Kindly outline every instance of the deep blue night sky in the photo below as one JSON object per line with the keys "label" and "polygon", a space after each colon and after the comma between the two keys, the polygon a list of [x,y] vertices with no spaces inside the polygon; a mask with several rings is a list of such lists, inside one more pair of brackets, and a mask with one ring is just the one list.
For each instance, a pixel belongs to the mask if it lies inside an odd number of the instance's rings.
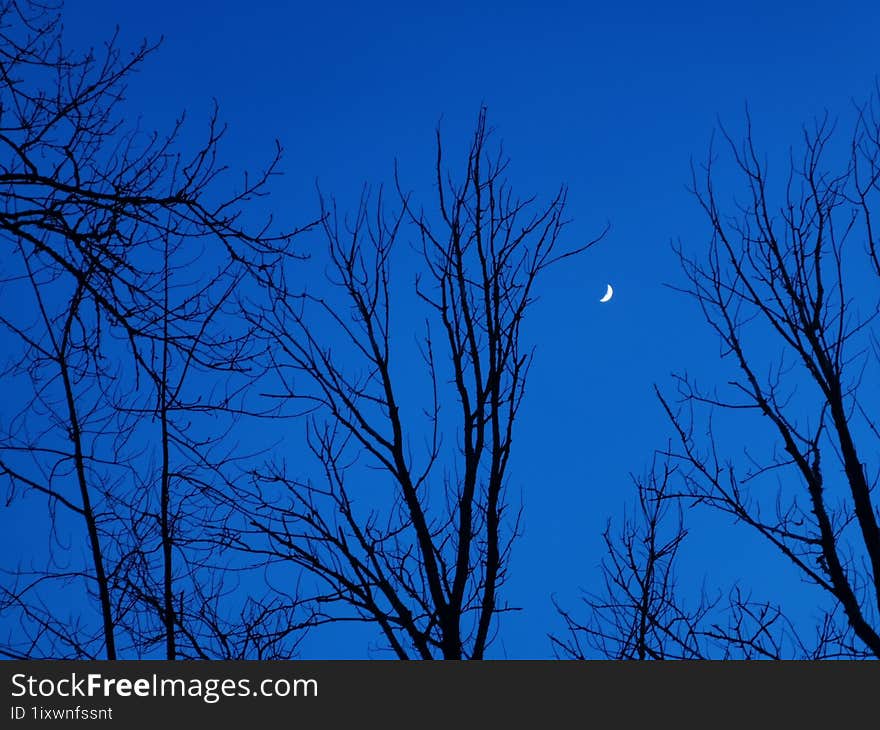
{"label": "deep blue night sky", "polygon": [[[165,128],[184,110],[196,137],[215,97],[229,128],[223,151],[232,169],[253,168],[269,157],[276,137],[284,147],[284,176],[273,183],[272,205],[282,223],[297,225],[316,215],[315,181],[350,207],[364,182],[391,183],[395,158],[408,187],[430,200],[434,131],[439,122],[453,154],[462,152],[481,103],[511,159],[510,180],[519,193],[550,197],[561,182],[569,185],[567,242],[577,246],[611,224],[605,240],[582,257],[567,262],[544,278],[526,333],[538,348],[515,441],[510,495],[524,504],[525,533],[515,548],[506,597],[523,612],[506,616],[492,655],[516,658],[551,656],[548,632],[561,629],[550,596],[570,607],[596,581],[603,527],[633,498],[629,473],[643,471],[670,433],[651,387],[669,387],[669,373],[684,369],[711,378],[720,351],[694,304],[668,286],[682,282],[671,242],[696,251],[709,235],[704,218],[688,190],[690,161],[703,159],[719,120],[737,137],[748,104],[759,146],[783,167],[789,146],[800,141],[802,125],[828,109],[848,131],[853,100],[865,100],[875,83],[880,5],[874,2],[778,3],[418,3],[174,2],[124,3],[94,0],[67,6],[65,27],[71,45],[99,43],[118,25],[124,43],[164,37],[163,45],[131,83],[127,100],[146,128]],[[698,512],[682,576],[684,585],[743,583],[769,598],[790,599],[794,612],[811,597],[785,565],[744,531]],[[301,647],[304,658],[371,656],[358,630],[315,631]],[[309,236],[301,243],[312,257],[303,272],[321,269],[321,237]],[[597,302],[610,282],[616,291],[610,304]]]}

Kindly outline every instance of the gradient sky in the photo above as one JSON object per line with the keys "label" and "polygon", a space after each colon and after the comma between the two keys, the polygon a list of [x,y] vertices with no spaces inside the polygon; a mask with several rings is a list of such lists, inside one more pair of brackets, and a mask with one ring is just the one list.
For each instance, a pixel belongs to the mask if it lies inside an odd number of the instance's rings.
{"label": "gradient sky", "polygon": [[[273,205],[284,222],[299,224],[315,216],[315,179],[344,205],[353,203],[363,181],[389,182],[397,158],[403,179],[416,190],[430,191],[434,130],[439,120],[452,148],[463,146],[482,102],[511,158],[510,179],[520,193],[549,196],[561,182],[570,186],[568,242],[576,246],[611,223],[604,243],[546,276],[527,331],[539,344],[515,443],[510,494],[525,503],[525,533],[515,549],[507,598],[525,611],[505,618],[494,656],[543,657],[551,653],[546,633],[561,628],[549,596],[572,607],[579,589],[596,581],[602,528],[633,497],[628,473],[642,471],[669,434],[651,387],[667,385],[673,369],[712,373],[719,345],[703,328],[695,305],[664,285],[681,281],[669,243],[678,239],[693,250],[708,238],[706,224],[687,189],[690,159],[702,160],[719,118],[735,134],[741,131],[747,102],[760,148],[777,155],[799,140],[802,124],[827,109],[847,122],[854,100],[868,96],[878,71],[876,47],[880,8],[876,2],[796,3],[779,2],[481,3],[399,3],[195,2],[69,2],[65,25],[71,44],[98,43],[119,25],[124,42],[164,37],[163,48],[142,69],[129,88],[131,108],[143,111],[145,127],[165,128],[185,109],[197,134],[214,96],[229,127],[224,159],[233,169],[259,166],[278,137],[285,149],[284,176],[274,184]],[[721,586],[740,577],[759,594],[781,586],[797,594],[796,578],[737,529],[718,532],[708,519],[693,525],[695,546],[712,536],[710,551],[694,550],[683,577],[695,586],[706,576]],[[366,656],[363,642],[342,630],[315,634],[303,644],[304,657]],[[616,289],[612,303],[598,304],[608,282]]]}

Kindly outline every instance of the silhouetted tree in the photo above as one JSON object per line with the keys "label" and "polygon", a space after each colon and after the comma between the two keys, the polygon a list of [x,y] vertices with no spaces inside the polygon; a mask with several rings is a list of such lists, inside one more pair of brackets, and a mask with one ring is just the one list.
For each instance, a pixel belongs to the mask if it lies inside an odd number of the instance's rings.
{"label": "silhouetted tree", "polygon": [[[126,57],[112,39],[99,53],[68,52],[62,41],[60,6],[35,2],[3,2],[0,11],[0,244],[4,246],[0,316],[8,362],[4,374],[4,422],[0,426],[0,475],[7,484],[7,505],[42,494],[48,509],[48,550],[44,564],[19,564],[7,572],[0,603],[5,619],[17,624],[3,644],[4,654],[16,657],[139,657],[161,642],[164,656],[286,656],[295,625],[289,608],[251,598],[231,612],[226,605],[229,577],[244,566],[221,564],[211,530],[229,498],[214,500],[240,456],[221,440],[234,417],[249,412],[240,395],[253,380],[253,354],[233,292],[246,281],[259,283],[269,267],[290,254],[293,231],[274,235],[266,224],[244,225],[241,217],[274,173],[280,149],[263,174],[243,180],[238,192],[223,194],[217,144],[223,134],[214,113],[203,145],[187,157],[178,146],[181,121],[164,137],[127,125],[121,104],[126,81],[154,49],[146,43]],[[96,625],[89,612],[93,606],[101,619]],[[81,558],[82,534],[88,557]]]}
{"label": "silhouetted tree", "polygon": [[[235,523],[236,515],[230,496],[234,479],[257,454],[243,449],[235,431],[243,426],[242,420],[262,415],[251,408],[248,396],[259,376],[255,343],[244,325],[236,292],[245,285],[246,270],[231,261],[202,281],[194,280],[193,272],[200,254],[165,240],[163,244],[164,276],[160,282],[162,307],[155,317],[162,334],[150,356],[158,380],[138,399],[126,398],[114,406],[129,422],[124,442],[131,444],[130,457],[139,467],[132,475],[134,489],[129,498],[117,499],[119,516],[128,527],[124,586],[135,598],[128,624],[136,616],[136,628],[130,630],[139,651],[145,653],[161,640],[166,658],[290,658],[303,634],[299,600],[281,602],[264,600],[261,578],[250,577],[244,596],[232,586],[249,567],[230,558],[220,550],[218,535]],[[138,445],[156,443],[155,449]]]}
{"label": "silhouetted tree", "polygon": [[602,584],[599,590],[584,595],[585,623],[572,612],[556,605],[566,625],[566,634],[561,636],[550,635],[558,654],[566,658],[651,659],[689,659],[704,658],[703,647],[698,627],[714,604],[703,597],[693,610],[687,609],[677,587],[676,558],[686,534],[681,506],[669,498],[667,492],[675,470],[666,462],[654,466],[646,476],[633,479],[637,494],[636,504],[631,514],[625,515],[621,529],[615,533],[610,522],[603,535],[606,555],[601,564]]}
{"label": "silhouetted tree", "polygon": [[[677,375],[677,397],[657,392],[675,432],[674,444],[664,452],[667,468],[660,480],[640,485],[641,521],[626,523],[621,536],[607,543],[611,564],[604,570],[611,587],[605,603],[590,601],[589,621],[580,624],[567,617],[576,638],[609,640],[599,654],[640,657],[679,655],[767,657],[880,657],[880,508],[875,491],[878,477],[877,378],[880,352],[877,327],[879,295],[875,213],[880,197],[880,120],[876,97],[859,109],[853,135],[840,145],[827,118],[804,130],[802,148],[779,179],[770,175],[770,164],[758,154],[750,123],[742,145],[723,132],[746,195],[727,213],[722,206],[714,153],[701,171],[693,170],[694,191],[713,232],[704,251],[695,254],[676,248],[688,284],[682,289],[697,301],[708,326],[720,338],[722,362],[733,366],[715,387],[700,386],[691,374]],[[821,590],[815,609],[822,614],[814,628],[794,620],[781,595],[766,603],[734,589],[727,602],[702,602],[689,614],[666,577],[684,533],[682,523],[667,525],[672,537],[656,546],[655,529],[666,499],[721,512],[754,530],[807,581]],[[561,643],[576,655],[578,643]]]}
{"label": "silhouetted tree", "polygon": [[809,639],[804,636],[804,628],[796,626],[777,604],[757,600],[738,584],[725,593],[716,588],[683,585],[679,573],[682,549],[688,534],[685,524],[680,474],[665,456],[645,476],[634,479],[637,496],[635,507],[615,532],[610,523],[604,534],[605,556],[601,564],[602,582],[598,590],[586,592],[579,612],[556,605],[567,631],[550,637],[558,657],[573,659],[652,660],[699,659],[780,659],[790,657],[817,659],[848,657],[848,652],[839,653],[839,628],[832,615],[826,617]]}
{"label": "silhouetted tree", "polygon": [[[447,173],[438,131],[436,165],[437,198],[433,216],[416,207],[398,183],[400,210],[389,213],[380,194],[374,204],[366,191],[353,218],[340,221],[335,204],[322,202],[329,263],[327,278],[338,296],[298,291],[277,281],[273,301],[253,324],[265,335],[281,388],[278,397],[311,412],[306,439],[323,472],[320,478],[302,478],[280,461],[255,474],[252,488],[239,499],[251,515],[252,533],[238,536],[240,548],[300,567],[320,580],[324,619],[374,622],[398,658],[482,659],[492,638],[498,613],[510,610],[501,593],[520,516],[508,506],[505,489],[516,420],[533,352],[523,341],[522,324],[534,300],[536,282],[548,267],[590,246],[559,250],[566,193],[562,188],[545,207],[516,197],[505,180],[507,159],[489,149],[485,112],[481,112],[459,179]],[[422,304],[426,329],[420,347],[426,377],[420,394],[417,374],[403,371],[399,322]],[[410,304],[396,287],[391,272],[396,245],[406,229],[416,233],[418,268]],[[420,414],[415,404],[428,404]]]}

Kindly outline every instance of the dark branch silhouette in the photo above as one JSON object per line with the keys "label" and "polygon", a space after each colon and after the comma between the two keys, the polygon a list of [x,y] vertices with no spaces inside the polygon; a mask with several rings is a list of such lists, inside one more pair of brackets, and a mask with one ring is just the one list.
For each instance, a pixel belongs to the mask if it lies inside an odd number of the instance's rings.
{"label": "dark branch silhouette", "polygon": [[[545,206],[516,198],[505,179],[507,159],[489,148],[489,131],[482,111],[459,178],[447,174],[439,132],[436,163],[437,202],[431,215],[416,206],[398,182],[400,210],[390,215],[380,193],[375,204],[365,192],[352,220],[340,220],[334,203],[322,199],[332,295],[324,296],[277,286],[272,303],[253,324],[264,334],[282,390],[279,397],[311,412],[306,440],[323,469],[320,478],[301,479],[279,462],[255,474],[252,489],[240,498],[251,514],[251,534],[240,536],[241,548],[300,566],[325,586],[321,602],[329,620],[359,620],[374,623],[397,658],[482,658],[493,637],[498,614],[511,609],[502,597],[512,543],[518,532],[519,514],[508,505],[505,489],[516,420],[533,352],[522,340],[521,325],[534,300],[535,282],[548,267],[587,248],[561,249],[558,241],[564,225],[564,188]],[[405,229],[417,234],[418,271],[409,308],[422,304],[426,330],[420,346],[426,377],[422,394],[415,391],[413,373],[401,373],[397,321],[408,305],[390,273],[397,243]],[[420,414],[414,404],[427,403]]]}
{"label": "dark branch silhouette", "polygon": [[[722,131],[745,195],[728,211],[722,203],[714,150],[703,169],[693,169],[693,189],[712,231],[707,247],[696,253],[676,248],[688,284],[681,289],[698,303],[706,323],[721,342],[720,382],[708,388],[687,373],[676,376],[676,395],[656,391],[676,435],[663,454],[667,467],[659,487],[640,485],[641,521],[625,523],[622,535],[608,542],[610,562],[605,571],[614,605],[590,604],[592,622],[580,626],[566,613],[569,628],[581,639],[612,639],[598,653],[645,658],[669,653],[653,633],[651,648],[644,646],[645,626],[674,631],[676,648],[693,637],[700,656],[784,658],[880,657],[880,505],[877,500],[878,446],[876,380],[880,363],[877,330],[879,268],[873,214],[880,198],[880,121],[877,96],[858,110],[853,136],[843,141],[827,118],[807,129],[781,180],[759,152],[749,124],[742,144]],[[664,579],[676,549],[655,549],[653,539],[662,501],[675,499],[695,509],[712,508],[755,531],[817,590],[815,628],[793,619],[782,596],[755,602],[748,593],[734,589],[724,609],[729,620],[723,621],[712,611],[687,614]],[[660,597],[637,604],[647,585]],[[662,497],[654,509],[644,509],[645,496]],[[680,522],[671,532],[681,538],[685,530]],[[563,644],[565,649],[577,654],[578,644]],[[656,587],[658,562],[664,577]]]}
{"label": "dark branch silhouette", "polygon": [[271,221],[244,223],[277,168],[280,147],[266,170],[229,193],[218,151],[223,132],[214,110],[203,145],[189,155],[179,142],[182,118],[168,134],[148,133],[128,123],[123,102],[126,81],[155,48],[146,43],[127,56],[112,39],[98,52],[76,53],[64,49],[59,5],[33,2],[3,2],[0,7],[0,240],[3,250],[1,326],[8,361],[4,366],[4,417],[0,427],[0,476],[6,485],[9,510],[19,501],[46,500],[46,552],[5,571],[0,607],[11,628],[1,650],[9,657],[115,658],[153,655],[159,645],[163,657],[289,657],[302,633],[295,596],[283,604],[234,591],[237,575],[255,567],[223,556],[217,535],[231,518],[228,484],[245,458],[228,437],[238,418],[252,416],[247,395],[259,375],[254,341],[241,315],[240,291],[265,282],[265,272],[281,258],[291,258],[294,231],[275,233]]}

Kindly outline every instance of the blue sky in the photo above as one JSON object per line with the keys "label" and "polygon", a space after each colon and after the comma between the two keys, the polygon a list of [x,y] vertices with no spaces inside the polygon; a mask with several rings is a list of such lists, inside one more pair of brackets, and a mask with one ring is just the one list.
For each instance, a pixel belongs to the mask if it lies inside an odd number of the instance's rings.
{"label": "blue sky", "polygon": [[[268,157],[275,137],[285,146],[284,176],[274,183],[272,205],[282,221],[296,225],[315,216],[315,183],[352,205],[364,181],[390,182],[396,158],[403,178],[415,191],[430,194],[434,128],[439,121],[452,149],[460,150],[483,103],[512,160],[510,179],[519,192],[549,197],[561,182],[569,185],[569,243],[578,245],[610,223],[607,239],[583,257],[566,263],[545,277],[528,330],[538,346],[516,442],[510,491],[525,503],[525,533],[514,553],[508,599],[525,610],[505,620],[496,656],[539,657],[550,654],[546,633],[559,628],[550,599],[552,593],[568,605],[597,578],[601,530],[632,496],[628,473],[641,472],[669,433],[651,388],[669,383],[668,373],[681,368],[711,374],[719,351],[693,304],[664,285],[681,281],[670,242],[698,248],[709,232],[687,188],[690,159],[702,160],[719,118],[737,136],[749,104],[759,145],[780,160],[800,137],[802,124],[827,109],[848,121],[853,100],[867,97],[877,75],[876,45],[880,6],[874,2],[802,3],[393,3],[171,2],[127,3],[93,0],[68,5],[65,24],[71,43],[98,43],[119,24],[124,42],[164,37],[163,46],[130,84],[130,108],[142,112],[144,127],[165,127],[185,109],[197,135],[215,97],[229,126],[224,159],[232,169],[255,167]],[[799,589],[778,561],[735,530],[717,531],[715,521],[694,524],[695,544],[713,535],[711,559],[695,550],[684,577],[695,586],[706,576],[722,585],[740,576],[759,591],[781,586],[799,596]],[[315,634],[302,646],[305,656],[362,656],[363,643],[342,631]],[[612,303],[598,304],[608,282],[616,288]],[[319,258],[319,238],[303,242]]]}

